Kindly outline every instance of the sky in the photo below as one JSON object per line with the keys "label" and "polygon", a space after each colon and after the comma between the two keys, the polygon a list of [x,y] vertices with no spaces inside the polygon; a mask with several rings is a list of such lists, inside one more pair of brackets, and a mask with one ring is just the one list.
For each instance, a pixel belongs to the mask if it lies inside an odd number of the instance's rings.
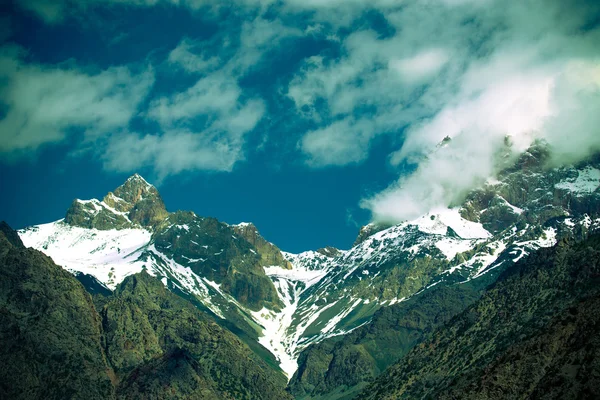
{"label": "sky", "polygon": [[492,176],[536,140],[544,140],[553,149],[555,165],[577,162],[600,149],[600,3],[593,0],[266,0],[13,0],[0,6],[0,217],[16,228],[61,219],[74,198],[101,198],[136,171],[158,187],[169,210],[189,210],[230,223],[253,221],[264,236],[284,250],[295,252],[327,246],[349,248],[361,226],[371,221],[397,222],[408,220],[436,208],[455,204],[466,192]]}

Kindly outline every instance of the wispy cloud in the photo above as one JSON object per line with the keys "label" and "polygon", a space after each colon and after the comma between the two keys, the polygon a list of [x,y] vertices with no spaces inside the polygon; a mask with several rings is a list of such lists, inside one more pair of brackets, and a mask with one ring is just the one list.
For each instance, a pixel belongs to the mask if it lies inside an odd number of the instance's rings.
{"label": "wispy cloud", "polygon": [[[135,73],[126,65],[92,73],[83,69],[27,64],[23,55],[3,55],[1,68],[8,84],[2,88],[8,112],[2,121],[11,133],[2,143],[3,152],[36,148],[45,143],[62,141],[75,128],[86,131],[85,137],[103,137],[96,149],[107,169],[123,171],[151,167],[162,177],[188,170],[229,171],[247,155],[247,139],[270,111],[271,101],[293,102],[298,124],[286,120],[286,126],[311,126],[307,131],[284,132],[308,168],[342,167],[367,161],[374,139],[387,134],[398,147],[389,149],[389,161],[392,166],[413,164],[415,173],[398,179],[388,189],[365,200],[362,205],[371,210],[376,219],[402,220],[450,202],[496,171],[496,155],[510,135],[514,153],[526,148],[535,138],[545,138],[555,149],[557,163],[575,161],[600,147],[598,127],[598,56],[600,4],[596,1],[524,0],[519,1],[479,0],[238,0],[225,5],[215,0],[95,0],[83,3],[66,0],[20,2],[50,23],[60,23],[65,17],[95,7],[144,7],[229,8],[233,29],[208,40],[185,36],[164,58],[172,74],[184,74],[190,86],[171,92],[165,91],[144,102],[154,78],[160,81],[160,73],[151,70]],[[288,43],[287,39],[305,36],[331,44],[324,52],[315,51],[305,58],[292,78],[268,96],[248,89],[241,81],[250,73],[273,60],[265,56]],[[140,115],[157,129],[142,133],[133,132],[129,125],[133,115]],[[453,139],[448,146],[436,150],[437,144],[448,135]],[[276,140],[264,131],[264,141]],[[108,132],[122,132],[120,138]],[[135,148],[137,156],[128,156]]]}
{"label": "wispy cloud", "polygon": [[220,62],[218,56],[212,55],[207,55],[203,54],[200,44],[188,38],[184,38],[178,45],[178,46],[169,53],[168,62],[172,64],[180,67],[184,70],[190,73],[201,73],[209,71],[216,67]]}
{"label": "wispy cloud", "polygon": [[0,130],[2,134],[0,141],[0,152],[4,153],[34,151],[44,144],[63,142],[72,132],[81,131],[85,140],[91,140],[127,125],[130,119],[137,113],[139,105],[146,96],[154,81],[154,75],[151,68],[136,74],[126,67],[112,67],[100,72],[92,73],[76,67],[60,67],[26,63],[24,50],[14,46],[5,46],[0,49],[0,101],[7,112],[0,121]]}
{"label": "wispy cloud", "polygon": [[107,169],[120,172],[129,172],[137,170],[143,167],[150,167],[155,170],[159,181],[170,175],[176,174],[183,171],[196,170],[229,171],[240,158],[241,147],[239,141],[230,137],[223,137],[205,132],[196,132],[171,130],[161,135],[150,134],[144,135],[129,133],[111,137],[107,147],[102,156]]}
{"label": "wispy cloud", "polygon": [[[158,97],[150,102],[146,115],[148,119],[157,121],[162,129],[160,133],[144,135],[130,133],[125,140],[112,141],[103,157],[107,170],[130,171],[145,167],[153,168],[161,178],[188,170],[231,171],[236,163],[245,159],[246,135],[254,129],[265,114],[267,106],[262,98],[247,94],[239,85],[239,81],[250,68],[258,64],[266,51],[277,46],[281,39],[299,34],[298,30],[286,27],[277,20],[270,21],[259,17],[244,23],[241,29],[238,46],[225,57],[209,56],[202,53],[203,43],[185,37],[168,56],[168,63],[179,65],[190,74],[199,74],[200,78],[186,90]],[[223,42],[229,42],[231,38],[223,37]]]}
{"label": "wispy cloud", "polygon": [[446,51],[439,49],[430,49],[428,50],[424,50],[413,56],[400,59],[392,59],[389,63],[389,68],[397,71],[403,80],[408,83],[421,83],[439,72],[442,67],[449,61],[449,56]]}

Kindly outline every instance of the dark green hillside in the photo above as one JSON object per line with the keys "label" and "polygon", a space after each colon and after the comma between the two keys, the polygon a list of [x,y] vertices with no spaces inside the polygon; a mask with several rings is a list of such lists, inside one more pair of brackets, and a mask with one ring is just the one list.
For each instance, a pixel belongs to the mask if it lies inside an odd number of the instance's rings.
{"label": "dark green hillside", "polygon": [[102,399],[111,398],[113,391],[112,375],[101,345],[102,341],[101,319],[96,311],[89,295],[78,281],[41,252],[25,248],[12,230],[4,226],[0,235],[0,360],[0,399]]}
{"label": "dark green hillside", "polygon": [[524,399],[531,398],[557,399],[596,398],[600,397],[600,311],[600,237],[596,236],[577,244],[564,240],[552,248],[539,250],[507,270],[480,300],[466,310],[426,341],[416,347],[362,392],[359,398],[366,399],[430,398],[435,399]]}
{"label": "dark green hillside", "polygon": [[126,278],[117,288],[114,295],[106,304],[101,313],[106,339],[107,356],[116,373],[123,381],[117,392],[120,398],[172,398],[171,393],[184,398],[203,398],[208,392],[220,398],[245,399],[283,399],[287,397],[283,389],[286,382],[284,376],[274,371],[261,360],[238,338],[209,319],[188,302],[168,291],[163,284],[147,273],[143,272]]}
{"label": "dark green hillside", "polygon": [[0,365],[0,399],[172,399],[176,398],[209,399],[285,399],[290,397],[284,390],[286,379],[280,372],[271,368],[233,334],[216,324],[190,303],[167,290],[161,282],[144,272],[127,277],[111,295],[103,291],[97,305],[102,311],[97,312],[90,296],[79,281],[39,251],[25,248],[5,223],[0,231],[0,355],[3,361]]}

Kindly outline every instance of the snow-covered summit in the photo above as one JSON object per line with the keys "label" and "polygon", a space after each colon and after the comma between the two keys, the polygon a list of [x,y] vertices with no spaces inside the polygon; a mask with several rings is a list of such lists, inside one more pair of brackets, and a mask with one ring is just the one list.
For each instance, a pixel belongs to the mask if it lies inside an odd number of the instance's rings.
{"label": "snow-covered summit", "polygon": [[151,184],[146,180],[139,174],[137,173],[135,173],[127,179],[126,182],[137,182],[150,186],[155,187]]}

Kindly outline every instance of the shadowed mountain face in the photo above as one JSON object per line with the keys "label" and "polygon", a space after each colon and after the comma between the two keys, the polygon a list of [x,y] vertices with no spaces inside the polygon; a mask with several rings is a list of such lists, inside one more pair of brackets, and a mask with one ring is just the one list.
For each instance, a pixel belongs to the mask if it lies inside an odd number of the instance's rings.
{"label": "shadowed mountain face", "polygon": [[482,298],[430,338],[416,347],[362,392],[358,398],[367,399],[431,398],[440,399],[515,399],[536,398],[555,399],[598,398],[600,394],[600,316],[600,236],[595,236],[580,243],[562,241],[552,248],[539,250],[508,269],[487,291]]}
{"label": "shadowed mountain face", "polygon": [[72,275],[53,263],[51,259],[39,251],[26,248],[15,240],[15,233],[4,224],[0,236],[0,359],[0,399],[58,399],[73,398],[102,399],[111,398],[113,391],[112,373],[102,347],[102,331],[101,320],[88,294]]}
{"label": "shadowed mountain face", "polygon": [[144,272],[127,277],[114,292],[95,304],[101,308],[98,314],[90,296],[76,279],[39,251],[26,248],[14,239],[14,233],[3,224],[0,237],[0,355],[3,361],[0,370],[0,398],[15,399],[62,399],[66,398],[99,399],[121,398],[126,399],[204,398],[209,399],[282,399],[290,397],[284,392],[285,377],[267,365],[233,334],[222,328],[191,304],[167,290],[161,282]]}

